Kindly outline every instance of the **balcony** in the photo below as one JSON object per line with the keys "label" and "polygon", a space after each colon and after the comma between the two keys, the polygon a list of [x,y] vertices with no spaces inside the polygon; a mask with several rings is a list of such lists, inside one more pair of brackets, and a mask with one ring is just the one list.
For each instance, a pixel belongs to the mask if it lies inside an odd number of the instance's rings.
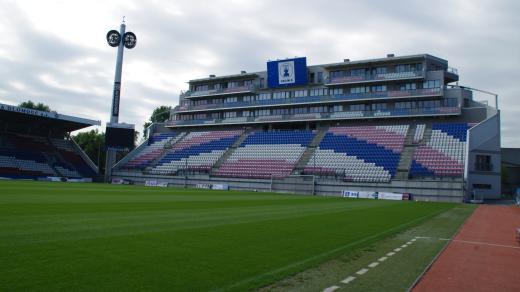
{"label": "balcony", "polygon": [[443,107],[429,108],[397,109],[379,110],[352,111],[348,111],[329,113],[313,113],[286,115],[270,115],[254,117],[240,117],[221,119],[189,120],[178,120],[168,121],[166,124],[167,127],[204,126],[211,125],[253,124],[275,122],[308,121],[346,120],[353,119],[378,118],[400,117],[411,116],[424,116],[453,115],[460,115],[462,109],[458,106],[441,106]]}
{"label": "balcony", "polygon": [[334,85],[340,85],[358,83],[364,83],[382,81],[398,80],[415,79],[419,79],[424,77],[423,71],[411,71],[407,72],[400,72],[390,73],[372,74],[352,76],[347,76],[330,78],[330,77],[326,79],[325,85],[329,86]]}
{"label": "balcony", "polygon": [[375,99],[409,98],[431,96],[442,96],[445,91],[441,88],[434,88],[430,89],[420,89],[400,91],[373,92],[369,93],[352,93],[336,95],[316,96],[298,97],[287,99],[277,99],[259,100],[247,102],[236,102],[200,105],[194,106],[180,106],[178,112],[201,111],[210,110],[257,107],[290,105],[303,104],[323,103],[324,102],[330,103],[346,101],[351,101]]}
{"label": "balcony", "polygon": [[241,93],[252,93],[256,91],[256,86],[254,85],[251,85],[247,86],[243,86],[230,88],[216,89],[201,91],[191,91],[181,92],[181,97],[186,98],[190,98],[205,97],[212,96],[225,95]]}

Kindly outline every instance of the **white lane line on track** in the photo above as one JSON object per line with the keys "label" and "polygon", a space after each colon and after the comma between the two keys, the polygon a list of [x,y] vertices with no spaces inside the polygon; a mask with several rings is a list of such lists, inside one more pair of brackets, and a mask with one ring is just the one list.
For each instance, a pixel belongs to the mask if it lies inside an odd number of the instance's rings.
{"label": "white lane line on track", "polygon": [[429,239],[432,237],[420,236],[416,236],[415,239]]}
{"label": "white lane line on track", "polygon": [[412,241],[407,242],[406,244],[410,245],[414,242]]}
{"label": "white lane line on track", "polygon": [[356,274],[361,275],[366,274],[364,273],[368,272],[368,269],[364,268],[356,272]]}
{"label": "white lane line on track", "polygon": [[404,244],[400,247],[403,248],[404,248],[408,246],[407,244]]}
{"label": "white lane line on track", "polygon": [[343,282],[341,283],[347,284],[354,280],[355,279],[357,278],[353,276],[350,276],[348,277],[340,282]]}
{"label": "white lane line on track", "polygon": [[385,255],[390,256],[396,255],[395,254],[395,252],[390,252]]}
{"label": "white lane line on track", "polygon": [[392,251],[396,252],[399,252],[401,249],[402,248],[397,248]]}
{"label": "white lane line on track", "polygon": [[377,266],[378,264],[379,266],[379,262],[374,262],[370,264],[369,263],[368,267],[373,268]]}
{"label": "white lane line on track", "polygon": [[[457,242],[470,244],[483,245],[508,248],[516,249],[520,249],[520,246],[515,246],[499,244],[482,242],[473,241],[459,240],[453,239],[452,242]],[[444,240],[448,241],[451,239],[441,239],[441,238],[438,240]]]}
{"label": "white lane line on track", "polygon": [[332,292],[340,288],[339,286],[331,286],[326,288],[322,291],[325,292]]}
{"label": "white lane line on track", "polygon": [[384,256],[380,258],[379,257],[378,261],[382,262],[386,260],[388,257],[386,256]]}

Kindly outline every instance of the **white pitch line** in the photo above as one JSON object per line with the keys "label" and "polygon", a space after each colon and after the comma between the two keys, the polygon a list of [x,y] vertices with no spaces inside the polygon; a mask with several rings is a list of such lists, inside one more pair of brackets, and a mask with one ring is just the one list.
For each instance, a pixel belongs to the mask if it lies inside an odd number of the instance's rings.
{"label": "white pitch line", "polygon": [[394,249],[394,252],[398,252],[402,249],[401,248],[398,248]]}
{"label": "white pitch line", "polygon": [[355,278],[356,280],[356,277],[350,276],[348,277],[340,282],[343,282],[341,283],[347,284],[354,280]]}
{"label": "white pitch line", "polygon": [[356,274],[361,275],[366,274],[364,273],[368,272],[368,269],[364,268],[356,272]]}
{"label": "white pitch line", "polygon": [[379,257],[378,261],[382,262],[386,260],[388,257],[385,256],[380,258]]}
{"label": "white pitch line", "polygon": [[323,292],[332,292],[340,288],[339,286],[331,286],[329,287],[324,289]]}
{"label": "white pitch line", "polygon": [[408,246],[407,244],[404,244],[400,247],[403,248],[404,248]]}
{"label": "white pitch line", "polygon": [[392,256],[396,253],[394,252],[390,252],[386,254],[388,256]]}
{"label": "white pitch line", "polygon": [[410,240],[412,241],[410,242],[414,242],[418,239],[414,238]]}
{"label": "white pitch line", "polygon": [[417,239],[429,239],[432,237],[419,236],[414,237]]}
{"label": "white pitch line", "polygon": [[369,263],[368,267],[373,268],[377,266],[378,264],[379,266],[379,262],[374,262],[370,264]]}
{"label": "white pitch line", "polygon": [[414,242],[412,241],[407,242],[406,244],[410,245]]}

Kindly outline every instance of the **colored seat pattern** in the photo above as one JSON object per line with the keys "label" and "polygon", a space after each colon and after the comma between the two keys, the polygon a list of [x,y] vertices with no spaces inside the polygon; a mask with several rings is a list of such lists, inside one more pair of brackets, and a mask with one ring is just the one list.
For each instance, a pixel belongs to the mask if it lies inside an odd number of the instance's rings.
{"label": "colored seat pattern", "polygon": [[209,171],[211,168],[225,152],[240,136],[244,130],[226,130],[224,131],[216,131],[192,132],[187,135],[180,141],[176,143],[151,171],[152,173],[161,174],[171,174],[183,169],[201,171]]}
{"label": "colored seat pattern", "polygon": [[409,125],[392,125],[390,126],[366,126],[344,127],[333,127],[326,133],[319,146],[309,160],[304,170],[304,174],[335,175],[344,176],[345,181],[368,182],[388,182],[396,173]]}
{"label": "colored seat pattern", "polygon": [[165,145],[175,143],[183,137],[184,133],[171,132],[173,133],[157,133],[150,137],[146,145],[127,162],[120,168],[127,169],[144,169],[149,166],[149,164],[159,157],[163,153]]}
{"label": "colored seat pattern", "polygon": [[463,175],[465,160],[465,151],[467,130],[474,124],[458,123],[448,123],[444,124],[433,124],[431,137],[426,145],[418,146],[414,154],[410,172],[410,177],[431,177],[435,176],[442,177],[459,177]]}
{"label": "colored seat pattern", "polygon": [[284,177],[290,175],[296,164],[315,135],[313,131],[281,131],[277,132],[256,132],[249,135],[242,143],[219,168],[217,172],[219,176],[250,178],[257,178]]}
{"label": "colored seat pattern", "polygon": [[2,136],[2,142],[0,146],[0,177],[5,177],[19,179],[34,179],[52,176],[62,176],[70,178],[93,177],[95,176],[94,170],[87,164],[71,145],[71,141],[60,139],[49,139],[45,137],[24,135],[14,135],[10,134]]}

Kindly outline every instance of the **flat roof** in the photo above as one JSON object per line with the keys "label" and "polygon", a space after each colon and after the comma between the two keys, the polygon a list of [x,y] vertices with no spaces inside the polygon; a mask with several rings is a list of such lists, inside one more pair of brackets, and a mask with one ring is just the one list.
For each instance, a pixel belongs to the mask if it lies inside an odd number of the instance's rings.
{"label": "flat roof", "polygon": [[[341,68],[350,66],[354,66],[374,64],[389,63],[393,63],[401,61],[412,60],[429,59],[437,61],[447,65],[448,61],[444,59],[427,54],[417,54],[413,55],[409,55],[389,57],[370,59],[359,60],[344,62],[340,62],[323,64],[311,65],[307,65],[307,67],[315,68],[316,67],[322,67],[326,69],[330,69]],[[258,71],[258,72],[227,75],[195,79],[189,80],[189,84],[198,83],[206,83],[210,81],[222,80],[229,79],[240,79],[250,77],[256,77],[260,74],[267,71]]]}
{"label": "flat roof", "polygon": [[47,112],[10,105],[0,103],[0,120],[13,123],[24,124],[38,123],[38,127],[58,128],[64,131],[69,132],[92,126],[100,126],[102,121],[83,118],[51,112]]}

